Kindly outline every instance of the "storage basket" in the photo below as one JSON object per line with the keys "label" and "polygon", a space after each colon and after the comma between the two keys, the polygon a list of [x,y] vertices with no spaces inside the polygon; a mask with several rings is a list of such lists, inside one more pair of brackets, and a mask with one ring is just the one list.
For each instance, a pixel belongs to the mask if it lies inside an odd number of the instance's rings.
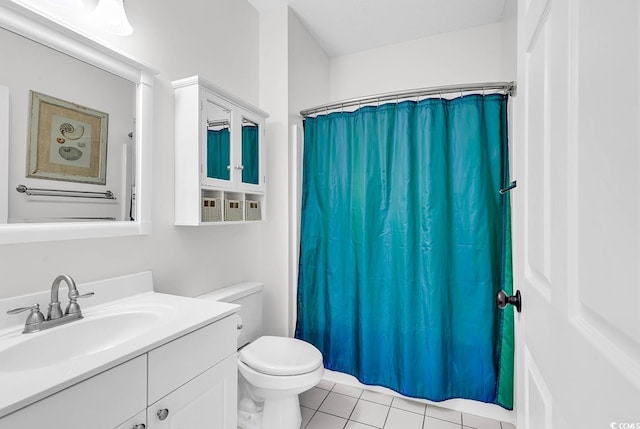
{"label": "storage basket", "polygon": [[218,222],[222,220],[221,211],[221,207],[219,203],[219,198],[210,198],[204,197],[202,199],[201,222]]}

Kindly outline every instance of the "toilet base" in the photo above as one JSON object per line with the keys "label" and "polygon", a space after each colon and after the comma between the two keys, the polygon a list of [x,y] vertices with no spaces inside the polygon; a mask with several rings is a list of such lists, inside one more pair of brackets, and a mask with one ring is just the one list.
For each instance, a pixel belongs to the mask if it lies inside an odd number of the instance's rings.
{"label": "toilet base", "polygon": [[321,380],[324,373],[322,364],[313,371],[308,373],[286,376],[275,376],[256,372],[238,359],[238,426],[242,429],[299,429],[302,419],[298,395],[314,386]]}
{"label": "toilet base", "polygon": [[288,397],[265,400],[262,405],[256,404],[250,406],[246,403],[239,407],[238,412],[238,428],[245,429],[299,429],[302,421],[299,403],[298,395],[293,395]]}
{"label": "toilet base", "polygon": [[262,413],[252,413],[245,411],[239,410],[237,418],[237,427],[240,429],[262,429]]}
{"label": "toilet base", "polygon": [[301,414],[298,395],[295,394],[287,397],[265,400],[264,405],[262,423],[262,429],[299,429],[301,424]]}

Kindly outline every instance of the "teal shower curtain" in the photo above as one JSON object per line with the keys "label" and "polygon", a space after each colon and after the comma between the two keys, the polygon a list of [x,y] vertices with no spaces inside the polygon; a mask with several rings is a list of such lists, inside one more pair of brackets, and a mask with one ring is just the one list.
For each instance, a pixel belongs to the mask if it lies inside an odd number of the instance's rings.
{"label": "teal shower curtain", "polygon": [[494,94],[485,96],[469,95],[451,100],[435,99],[361,108],[354,112],[334,113],[305,119],[300,259],[296,337],[314,344],[323,353],[326,368],[353,375],[365,384],[385,386],[407,396],[439,401],[456,397],[498,404],[510,410],[513,404],[513,309],[500,310],[494,302],[498,290],[512,291],[509,195],[498,193],[508,182],[507,96]]}
{"label": "teal shower curtain", "polygon": [[230,164],[230,133],[228,128],[223,128],[218,130],[211,129],[207,130],[207,177],[226,180],[230,180],[230,171],[228,167]]}
{"label": "teal shower curtain", "polygon": [[242,183],[259,184],[259,144],[258,127],[253,125],[247,125],[243,124],[242,129],[242,163],[243,167],[242,174]]}

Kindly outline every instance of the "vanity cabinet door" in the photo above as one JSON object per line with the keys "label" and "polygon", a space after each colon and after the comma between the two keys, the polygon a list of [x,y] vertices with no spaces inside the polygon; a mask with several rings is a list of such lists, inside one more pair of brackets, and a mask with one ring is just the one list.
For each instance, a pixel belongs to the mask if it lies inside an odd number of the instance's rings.
{"label": "vanity cabinet door", "polygon": [[141,411],[145,409],[147,366],[146,354],[124,363],[19,410],[0,419],[0,429],[21,429],[46,427],[48,429],[82,429],[91,428],[108,429],[117,427]]}
{"label": "vanity cabinet door", "polygon": [[148,405],[152,404],[189,381],[232,354],[236,356],[237,340],[237,318],[229,316],[177,339],[149,352],[148,365]]}
{"label": "vanity cabinet door", "polygon": [[237,399],[237,359],[235,353],[203,373],[149,407],[147,411],[147,429],[236,429],[237,425],[236,403]]}
{"label": "vanity cabinet door", "polygon": [[137,415],[118,426],[114,429],[146,429],[146,410],[144,410],[137,414]]}

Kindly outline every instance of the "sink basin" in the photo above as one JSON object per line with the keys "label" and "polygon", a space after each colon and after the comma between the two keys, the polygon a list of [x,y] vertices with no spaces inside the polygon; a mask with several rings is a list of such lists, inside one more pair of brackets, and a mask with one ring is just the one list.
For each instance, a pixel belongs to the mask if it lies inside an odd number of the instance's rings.
{"label": "sink basin", "polygon": [[66,361],[70,364],[73,359],[81,356],[86,357],[99,353],[131,340],[156,327],[163,317],[163,312],[156,308],[125,311],[106,312],[90,314],[79,320],[47,330],[30,334],[21,334],[18,342],[0,350],[0,372],[26,371],[59,364]]}

